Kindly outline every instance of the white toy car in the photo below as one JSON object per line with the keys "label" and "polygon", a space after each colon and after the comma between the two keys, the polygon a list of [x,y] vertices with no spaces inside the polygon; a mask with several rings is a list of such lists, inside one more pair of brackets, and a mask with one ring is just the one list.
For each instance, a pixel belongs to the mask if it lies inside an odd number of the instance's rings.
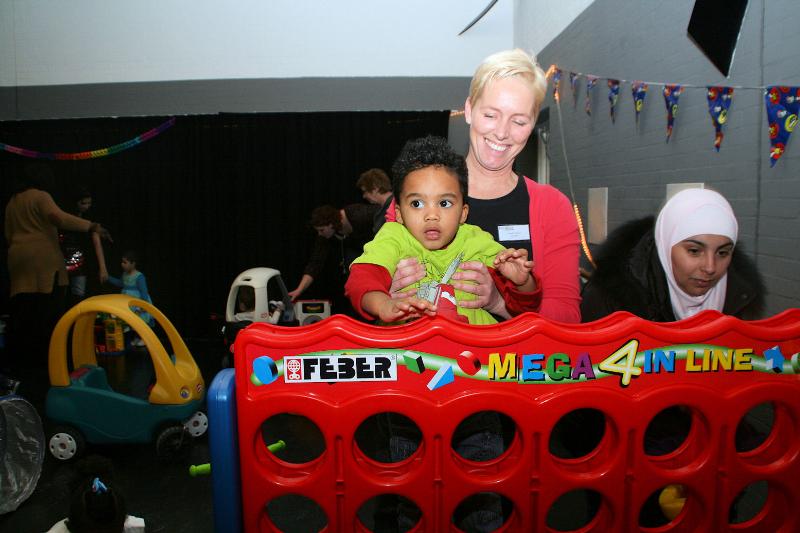
{"label": "white toy car", "polygon": [[284,283],[278,270],[265,267],[258,267],[246,270],[237,276],[231,286],[228,297],[225,316],[226,324],[226,329],[232,324],[240,324],[239,329],[250,323],[257,322],[264,322],[282,325],[297,325],[293,304]]}

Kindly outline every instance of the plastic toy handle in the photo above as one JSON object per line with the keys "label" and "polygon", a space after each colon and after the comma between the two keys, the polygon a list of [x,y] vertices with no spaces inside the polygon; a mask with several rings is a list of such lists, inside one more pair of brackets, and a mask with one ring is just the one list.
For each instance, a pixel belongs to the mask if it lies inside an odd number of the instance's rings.
{"label": "plastic toy handle", "polygon": [[267,449],[272,453],[274,453],[283,449],[286,447],[286,443],[282,440],[278,440],[278,441],[274,443],[267,446]]}
{"label": "plastic toy handle", "polygon": [[190,465],[189,470],[189,475],[192,477],[206,476],[211,474],[211,463],[204,463],[206,464],[194,465]]}

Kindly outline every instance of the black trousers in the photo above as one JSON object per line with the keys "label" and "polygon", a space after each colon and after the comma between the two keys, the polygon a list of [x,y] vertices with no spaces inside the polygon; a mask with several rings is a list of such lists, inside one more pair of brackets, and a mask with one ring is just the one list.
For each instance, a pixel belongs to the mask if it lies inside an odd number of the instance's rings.
{"label": "black trousers", "polygon": [[67,286],[57,286],[55,277],[51,293],[23,293],[13,296],[10,301],[10,313],[6,331],[6,346],[0,362],[0,372],[21,382],[17,393],[27,399],[37,408],[43,406],[46,392],[49,387],[48,362],[48,353],[50,338],[55,325],[65,311]]}

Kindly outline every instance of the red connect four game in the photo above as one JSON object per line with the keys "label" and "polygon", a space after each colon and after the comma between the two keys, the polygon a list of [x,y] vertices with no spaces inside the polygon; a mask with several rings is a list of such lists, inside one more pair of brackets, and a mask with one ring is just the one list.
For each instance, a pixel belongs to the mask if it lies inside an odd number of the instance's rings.
{"label": "red connect four game", "polygon": [[243,530],[250,532],[285,531],[300,523],[302,531],[403,531],[426,532],[516,531],[800,532],[800,335],[800,310],[794,309],[762,321],[746,322],[710,311],[677,323],[655,324],[621,312],[589,324],[566,326],[527,315],[493,326],[469,326],[438,317],[393,327],[374,327],[337,315],[308,327],[288,328],[256,323],[239,334],[235,343],[235,386]]}

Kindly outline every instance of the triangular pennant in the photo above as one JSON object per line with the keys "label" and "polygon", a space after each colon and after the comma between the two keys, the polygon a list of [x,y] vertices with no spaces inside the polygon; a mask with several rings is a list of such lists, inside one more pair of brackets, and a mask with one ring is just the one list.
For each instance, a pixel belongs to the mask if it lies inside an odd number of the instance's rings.
{"label": "triangular pennant", "polygon": [[778,159],[783,155],[790,136],[797,123],[798,115],[798,108],[800,108],[800,87],[776,86],[768,86],[765,90],[765,98],[771,148],[770,153],[770,167],[774,166]]}
{"label": "triangular pennant", "polygon": [[598,76],[587,75],[586,93],[585,98],[585,103],[584,108],[586,113],[591,116],[591,98],[592,90],[595,86],[598,79]]}
{"label": "triangular pennant", "polygon": [[615,112],[616,106],[618,102],[620,86],[620,81],[616,79],[609,79],[607,83],[608,83],[609,90],[608,97],[610,105],[610,116],[612,120],[612,123],[615,122]]}
{"label": "triangular pennant", "polygon": [[682,90],[682,86],[673,84],[671,85],[665,85],[663,92],[667,114],[667,133],[666,142],[669,142],[673,130],[674,120],[678,110],[678,103]]}
{"label": "triangular pennant", "polygon": [[719,152],[722,140],[724,136],[722,132],[722,125],[727,122],[728,111],[731,104],[734,91],[733,87],[707,86],[707,95],[709,112],[715,129],[715,137],[714,146],[717,152]]}
{"label": "triangular pennant", "polygon": [[570,72],[569,75],[570,87],[571,85],[573,100],[573,107],[575,108],[577,106],[577,102],[578,94],[577,96],[578,87],[578,83],[579,79],[577,74],[573,72]]}
{"label": "triangular pennant", "polygon": [[559,95],[560,83],[562,75],[562,70],[558,68],[555,68],[553,76],[553,97],[556,102],[560,101]]}
{"label": "triangular pennant", "polygon": [[634,81],[632,84],[632,93],[634,104],[636,125],[637,124],[638,126],[639,116],[643,108],[648,86],[646,83],[639,81]]}

